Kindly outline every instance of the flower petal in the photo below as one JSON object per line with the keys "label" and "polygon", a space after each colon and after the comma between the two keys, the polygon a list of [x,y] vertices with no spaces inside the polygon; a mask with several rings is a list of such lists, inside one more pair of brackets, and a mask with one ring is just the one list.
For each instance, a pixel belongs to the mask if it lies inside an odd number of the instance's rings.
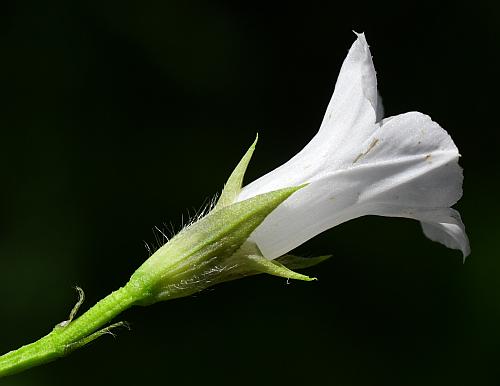
{"label": "flower petal", "polygon": [[441,211],[442,215],[441,217],[431,222],[427,219],[424,221],[421,219],[422,228],[425,235],[432,240],[441,243],[449,248],[461,250],[465,259],[470,253],[469,241],[465,232],[465,228],[458,212],[452,209],[451,209]]}
{"label": "flower petal", "polygon": [[349,154],[357,152],[360,144],[376,130],[377,115],[382,114],[382,106],[378,102],[376,77],[370,52],[364,34],[358,34],[343,64],[336,84],[334,93],[329,104],[319,131],[309,144],[300,152],[288,162],[245,187],[240,196],[240,200],[254,196],[261,193],[320,179],[330,172],[334,168],[346,168],[345,160],[350,160]]}
{"label": "flower petal", "polygon": [[364,34],[357,34],[357,39],[352,45],[346,58],[343,63],[335,86],[335,90],[326,111],[319,133],[328,132],[335,135],[335,139],[340,142],[348,140],[350,135],[362,136],[365,130],[370,130],[371,126],[377,119],[377,112],[383,106],[379,106],[376,74],[370,51]]}
{"label": "flower petal", "polygon": [[350,156],[341,162],[342,168],[327,163],[321,166],[323,173],[321,177],[293,195],[272,212],[249,238],[256,243],[267,258],[275,258],[287,252],[323,231],[348,220],[365,215],[376,215],[413,218],[423,221],[425,233],[432,239],[462,250],[465,255],[468,251],[468,244],[463,227],[452,215],[449,208],[461,197],[462,172],[458,164],[458,150],[446,131],[422,113],[413,112],[386,119],[366,140],[358,144],[353,140],[348,145],[352,150],[344,156]]}

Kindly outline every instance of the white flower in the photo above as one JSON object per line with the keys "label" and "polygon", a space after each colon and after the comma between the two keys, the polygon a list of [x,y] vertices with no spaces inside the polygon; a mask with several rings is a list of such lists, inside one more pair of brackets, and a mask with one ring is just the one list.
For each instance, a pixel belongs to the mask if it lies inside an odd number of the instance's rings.
{"label": "white flower", "polygon": [[378,97],[376,76],[369,48],[363,34],[358,34],[343,64],[330,102],[319,131],[304,149],[286,163],[243,188],[237,201],[282,188],[309,183],[277,207],[251,235],[250,240],[256,243],[265,257],[273,259],[284,254],[318,234],[343,222],[366,215],[404,217],[419,220],[426,236],[451,248],[460,249],[465,257],[470,253],[469,244],[459,213],[450,207],[458,201],[462,194],[462,171],[458,163],[458,150],[448,133],[426,115],[418,112],[411,112],[383,119],[381,104]]}

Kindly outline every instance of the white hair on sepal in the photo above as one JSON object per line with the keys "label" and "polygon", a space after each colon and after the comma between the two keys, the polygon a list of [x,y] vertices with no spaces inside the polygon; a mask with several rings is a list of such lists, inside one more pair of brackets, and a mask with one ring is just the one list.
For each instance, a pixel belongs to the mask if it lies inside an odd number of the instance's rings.
{"label": "white hair on sepal", "polygon": [[176,227],[172,222],[164,223],[160,226],[153,226],[152,231],[154,238],[152,242],[143,241],[149,256],[150,256],[171,239],[178,234],[182,232],[190,226],[200,220],[213,210],[216,205],[220,195],[218,193],[210,198],[206,198],[198,209],[194,207],[187,209],[187,214],[181,214],[180,227]]}
{"label": "white hair on sepal", "polygon": [[148,252],[148,257],[150,257],[153,253],[149,244],[144,239],[143,242],[146,249]]}
{"label": "white hair on sepal", "polygon": [[201,206],[197,209],[194,207],[190,208],[195,212],[192,215],[188,207],[187,213],[188,221],[184,224],[183,222],[181,228],[178,233],[182,232],[182,231],[200,220],[213,210],[215,207],[219,198],[219,194],[217,193],[210,198],[205,198]]}

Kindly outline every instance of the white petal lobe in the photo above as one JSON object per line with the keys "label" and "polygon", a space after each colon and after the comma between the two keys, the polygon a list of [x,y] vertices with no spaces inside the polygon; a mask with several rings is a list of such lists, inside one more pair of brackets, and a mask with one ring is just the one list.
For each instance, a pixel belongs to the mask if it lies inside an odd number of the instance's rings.
{"label": "white petal lobe", "polygon": [[374,215],[412,218],[420,221],[426,236],[451,248],[461,249],[465,257],[469,252],[469,245],[459,213],[449,208],[458,201],[462,193],[462,171],[458,164],[459,153],[450,136],[426,115],[416,112],[407,113],[381,120],[383,109],[378,97],[376,77],[370,52],[364,36],[360,34],[350,50],[342,66],[333,95],[319,131],[304,149],[283,165],[243,188],[238,200],[243,200],[259,194],[286,187],[310,184],[295,193],[270,214],[251,236],[266,257],[272,259],[282,255],[318,234],[343,222],[366,215]]}
{"label": "white petal lobe", "polygon": [[375,71],[367,42],[363,34],[357,34],[358,38],[351,47],[342,67],[336,84],[334,93],[329,104],[319,131],[307,146],[300,152],[286,163],[247,186],[240,196],[240,200],[265,192],[296,185],[321,179],[333,169],[345,168],[349,159],[350,154],[358,150],[358,144],[366,140],[376,129],[377,110],[381,115],[381,108],[378,104],[377,88]]}
{"label": "white petal lobe", "polygon": [[461,250],[465,259],[470,253],[469,241],[465,232],[465,228],[458,212],[452,209],[451,209],[441,211],[442,216],[430,223],[428,220],[421,222],[424,234],[431,240],[441,243],[449,248]]}
{"label": "white petal lobe", "polygon": [[[319,179],[297,192],[271,213],[251,237],[259,246],[266,257],[275,258],[287,252],[320,233],[343,222],[366,215],[375,215],[410,218],[424,221],[424,229],[431,238],[467,252],[465,231],[455,222],[453,229],[453,240],[438,236],[436,231],[429,231],[430,227],[443,229],[441,211],[454,204],[461,196],[462,173],[458,163],[458,150],[446,132],[428,117],[420,113],[413,112],[386,119],[365,141],[357,146],[358,150],[352,153],[346,167],[340,169],[332,167]],[[445,234],[451,233],[450,226],[445,226]],[[324,170],[328,169],[328,165],[323,165]]]}

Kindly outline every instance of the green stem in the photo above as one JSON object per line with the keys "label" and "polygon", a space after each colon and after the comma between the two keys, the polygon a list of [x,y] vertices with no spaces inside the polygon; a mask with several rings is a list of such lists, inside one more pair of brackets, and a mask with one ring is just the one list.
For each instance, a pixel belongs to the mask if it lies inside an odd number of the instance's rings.
{"label": "green stem", "polygon": [[130,283],[112,293],[100,301],[80,317],[65,326],[57,326],[47,335],[35,342],[9,352],[0,357],[0,377],[11,375],[32,367],[55,360],[84,345],[93,339],[92,334],[104,326],[112,319],[144,297],[144,292]]}

